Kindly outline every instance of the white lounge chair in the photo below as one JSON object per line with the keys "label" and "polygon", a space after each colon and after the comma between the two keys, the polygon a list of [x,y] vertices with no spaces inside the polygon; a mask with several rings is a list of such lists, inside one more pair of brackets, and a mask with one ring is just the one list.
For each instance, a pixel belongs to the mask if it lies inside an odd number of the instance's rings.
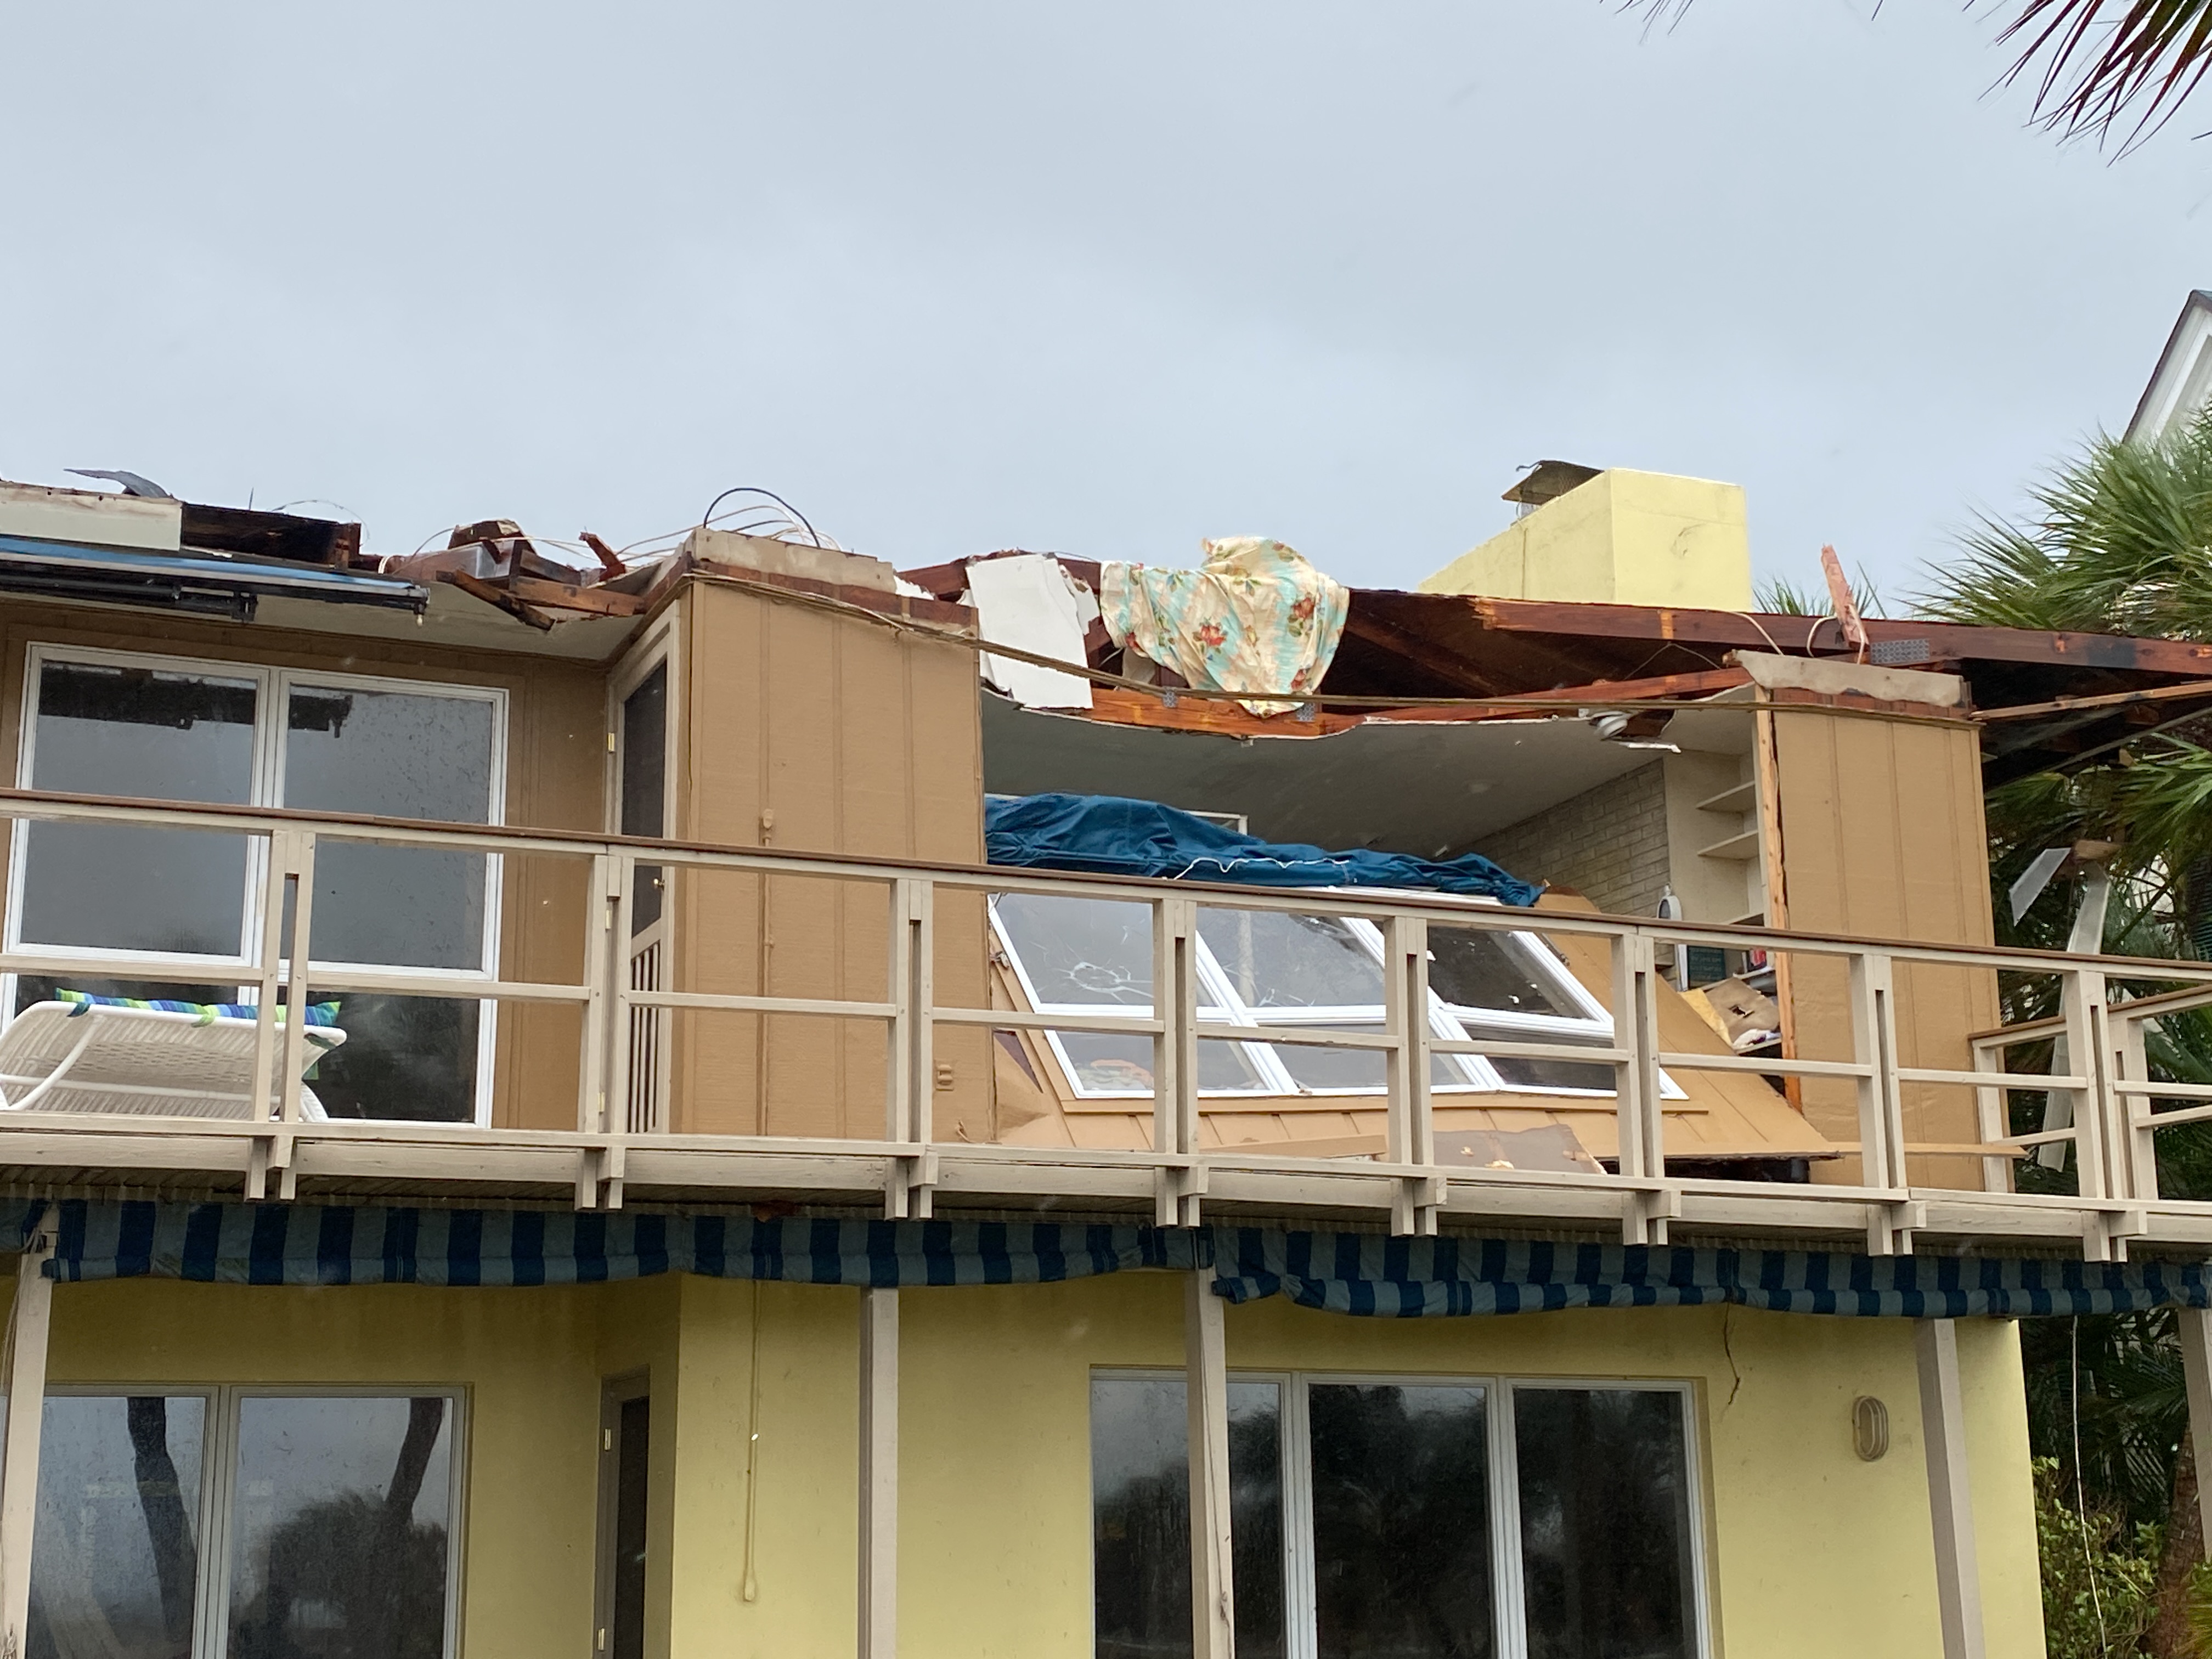
{"label": "white lounge chair", "polygon": [[[0,1034],[0,1112],[31,1110],[233,1119],[252,1118],[252,1082],[258,1024],[249,1018],[76,1002],[45,1001],[26,1008]],[[305,1032],[307,1066],[346,1039],[343,1029],[315,1025]],[[304,1082],[301,1092],[301,1116],[307,1121],[328,1121],[327,1112]]]}

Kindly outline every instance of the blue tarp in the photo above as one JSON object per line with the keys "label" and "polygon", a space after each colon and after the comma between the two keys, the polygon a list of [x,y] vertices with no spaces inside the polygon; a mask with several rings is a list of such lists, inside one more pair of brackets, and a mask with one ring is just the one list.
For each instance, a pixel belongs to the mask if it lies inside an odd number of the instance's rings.
{"label": "blue tarp", "polygon": [[1159,803],[1118,797],[1047,793],[1015,798],[993,798],[986,803],[986,857],[993,864],[1131,877],[1185,879],[1280,887],[1361,886],[1420,889],[1492,898],[1516,906],[1532,905],[1541,890],[1475,854],[1443,861],[1366,849],[1335,853],[1304,844],[1268,842]]}

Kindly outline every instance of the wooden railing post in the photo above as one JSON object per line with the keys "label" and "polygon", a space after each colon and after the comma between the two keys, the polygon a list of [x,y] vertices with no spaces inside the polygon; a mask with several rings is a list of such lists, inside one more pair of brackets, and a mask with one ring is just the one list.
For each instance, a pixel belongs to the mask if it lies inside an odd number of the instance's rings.
{"label": "wooden railing post", "polygon": [[606,1143],[583,1147],[578,1154],[574,1200],[577,1209],[620,1208],[626,1162],[629,1086],[633,1060],[629,1032],[632,1011],[626,952],[635,869],[635,855],[618,848],[593,856],[590,873],[592,894],[586,947],[586,1003],[579,1086],[579,1126],[585,1133],[608,1136]]}
{"label": "wooden railing post", "polygon": [[902,878],[892,884],[889,1000],[896,1010],[890,1023],[885,1139],[913,1149],[896,1158],[886,1180],[885,1213],[890,1219],[931,1214],[934,1176],[929,1148],[933,1126],[933,885],[927,877]]}
{"label": "wooden railing post", "polygon": [[[1611,938],[1614,1041],[1627,1058],[1614,1063],[1619,1175],[1642,1180],[1659,1180],[1665,1176],[1662,1097],[1656,1017],[1656,951],[1652,938],[1641,933],[1621,933]],[[1646,1188],[1627,1193],[1623,1200],[1622,1234],[1625,1244],[1664,1244],[1668,1237],[1668,1218],[1672,1207],[1665,1194]]]}
{"label": "wooden railing post", "polygon": [[1855,1064],[1869,1068],[1856,1079],[1863,1186],[1898,1195],[1893,1201],[1877,1200],[1868,1222],[1869,1255],[1883,1255],[1911,1252],[1912,1207],[1904,1195],[1909,1182],[1899,1079],[1892,960],[1886,952],[1865,949],[1851,954],[1849,973]]}
{"label": "wooden railing post", "polygon": [[[614,1088],[610,1074],[610,1055],[627,1049],[627,975],[617,975],[614,964],[622,955],[617,915],[627,890],[629,856],[600,853],[591,859],[583,981],[589,992],[584,1006],[580,1060],[577,1124],[580,1133],[596,1133],[608,1127],[611,1101],[628,1091]],[[626,1083],[629,1062],[623,1068]]]}
{"label": "wooden railing post", "polygon": [[[259,1122],[284,1118],[284,1091],[280,1073],[286,1046],[279,1016],[283,1006],[286,959],[290,951],[287,932],[288,915],[304,863],[302,831],[283,827],[267,836],[257,964],[255,1048],[249,1091],[251,1115]],[[278,1128],[252,1142],[243,1192],[249,1202],[266,1198],[271,1174],[277,1176],[281,1188],[290,1158],[289,1137]]]}
{"label": "wooden railing post", "polygon": [[[1427,925],[1422,917],[1396,914],[1384,922],[1386,1030],[1396,1041],[1386,1054],[1387,1160],[1393,1164],[1434,1167]],[[1397,1235],[1436,1235],[1444,1183],[1439,1174],[1401,1179],[1392,1206],[1392,1231]]]}
{"label": "wooden railing post", "polygon": [[1153,1012],[1163,1026],[1154,1041],[1154,1151],[1179,1160],[1160,1168],[1156,1186],[1156,1222],[1162,1226],[1195,1226],[1206,1182],[1202,1166],[1192,1161],[1200,1150],[1200,1133],[1197,1099],[1195,903],[1186,897],[1163,897],[1153,902]]}
{"label": "wooden railing post", "polygon": [[2153,1202],[2160,1196],[2154,1121],[2154,1100],[2148,1096],[2127,1093],[2124,1084],[2150,1079],[2144,1018],[2128,1017],[2124,1007],[2107,1010],[2112,1062],[2109,1102],[2117,1139],[2124,1149],[2128,1194],[2134,1199]]}
{"label": "wooden railing post", "polygon": [[[309,975],[312,945],[312,920],[317,837],[313,830],[301,830],[295,837],[291,927],[283,947],[288,959],[287,1015],[283,1026],[280,1118],[290,1126],[301,1121],[301,1077],[306,1066],[306,1011],[311,994]],[[283,1197],[292,1197],[292,1172],[287,1158]]]}
{"label": "wooden railing post", "polygon": [[[2000,1083],[1976,1085],[1974,1091],[1978,1138],[1985,1146],[2002,1141],[2013,1133],[2008,1118],[2008,1092]],[[2012,1159],[1999,1153],[1981,1158],[1984,1192],[2006,1193],[2014,1190]],[[1972,1048],[1974,1072],[2001,1079],[2003,1074],[2003,1048],[1978,1041]]]}
{"label": "wooden railing post", "polygon": [[[2081,1083],[2063,1091],[2071,1100],[2077,1192],[2085,1200],[2130,1199],[2125,1141],[2118,1130],[2118,1112],[2112,1097],[2114,1065],[2104,973],[2096,968],[2075,967],[2065,969],[2063,1004],[2066,1028],[2063,1051],[2067,1074],[2080,1076]],[[2125,1258],[2124,1218],[2109,1216],[2085,1225],[2084,1254],[2090,1261]]]}

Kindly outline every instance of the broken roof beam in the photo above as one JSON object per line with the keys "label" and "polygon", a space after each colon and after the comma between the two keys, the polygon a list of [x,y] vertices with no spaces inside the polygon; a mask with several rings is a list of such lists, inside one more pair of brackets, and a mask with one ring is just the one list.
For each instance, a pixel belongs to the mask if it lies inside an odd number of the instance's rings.
{"label": "broken roof beam", "polygon": [[553,619],[539,609],[507,592],[504,588],[464,571],[448,570],[438,573],[438,580],[455,586],[477,599],[493,605],[540,631],[550,632],[555,624]]}
{"label": "broken roof beam", "polygon": [[[1466,654],[1434,643],[1361,609],[1359,594],[1354,591],[1344,628],[1345,634],[1415,665],[1449,686],[1455,691],[1480,697],[1510,692],[1511,687],[1485,673]],[[1326,699],[1327,676],[1316,690]]]}
{"label": "broken roof beam", "polygon": [[551,581],[523,574],[514,574],[500,586],[516,600],[536,605],[581,611],[599,616],[625,617],[641,615],[649,607],[645,598],[594,586]]}
{"label": "broken roof beam", "polygon": [[[1438,595],[1467,605],[1486,629],[1505,632],[1657,641],[1804,655],[1844,653],[1834,618],[1707,610]],[[2025,629],[1913,620],[1868,619],[1865,625],[1875,648],[1888,641],[1928,641],[1931,660],[1953,661],[1972,659],[2203,677],[2212,671],[2212,643],[2090,633]]]}

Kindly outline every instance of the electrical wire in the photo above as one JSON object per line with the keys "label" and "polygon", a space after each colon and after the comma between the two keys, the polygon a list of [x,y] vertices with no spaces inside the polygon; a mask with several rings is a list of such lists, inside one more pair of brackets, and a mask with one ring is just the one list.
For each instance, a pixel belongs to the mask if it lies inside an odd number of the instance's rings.
{"label": "electrical wire", "polygon": [[773,491],[757,486],[734,486],[724,490],[713,500],[700,522],[702,526],[710,525],[716,508],[731,495],[744,494],[759,495],[774,502],[805,527],[817,548],[825,545],[805,515]]}

